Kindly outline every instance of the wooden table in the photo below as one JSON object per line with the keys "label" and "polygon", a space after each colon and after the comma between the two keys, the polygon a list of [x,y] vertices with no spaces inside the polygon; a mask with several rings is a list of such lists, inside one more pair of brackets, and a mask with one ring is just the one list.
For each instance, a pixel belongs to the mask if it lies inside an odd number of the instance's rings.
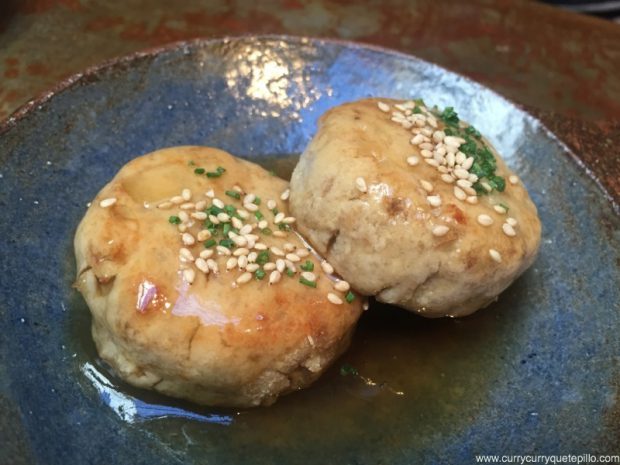
{"label": "wooden table", "polygon": [[423,58],[470,77],[501,93],[537,116],[568,145],[591,172],[618,208],[620,198],[620,26],[535,3],[499,0],[443,1],[430,0],[353,2],[332,0],[287,0],[264,2],[230,2],[203,0],[187,0],[181,3],[164,0],[3,0],[0,5],[0,118],[6,117],[22,104],[69,75],[105,59],[172,41],[198,37],[269,33],[341,38],[394,48]]}

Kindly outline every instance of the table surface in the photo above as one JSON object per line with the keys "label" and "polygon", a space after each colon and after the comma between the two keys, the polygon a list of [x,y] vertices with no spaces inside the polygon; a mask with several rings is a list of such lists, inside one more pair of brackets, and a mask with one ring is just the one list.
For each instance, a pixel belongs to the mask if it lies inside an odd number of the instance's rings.
{"label": "table surface", "polygon": [[617,148],[620,144],[620,25],[557,9],[538,3],[499,0],[443,1],[430,0],[349,2],[345,0],[287,0],[263,2],[188,0],[181,3],[161,0],[5,0],[0,3],[0,118],[4,118],[24,103],[68,76],[100,61],[169,42],[193,38],[248,34],[283,34],[338,38],[384,46],[412,54],[467,76],[501,93],[538,117],[569,146],[596,179],[617,208],[620,198],[620,159]]}

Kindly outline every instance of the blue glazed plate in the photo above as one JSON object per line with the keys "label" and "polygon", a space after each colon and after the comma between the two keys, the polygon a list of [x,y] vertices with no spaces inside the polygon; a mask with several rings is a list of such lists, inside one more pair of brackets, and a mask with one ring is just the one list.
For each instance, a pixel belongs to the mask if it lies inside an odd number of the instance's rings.
{"label": "blue glazed plate", "polygon": [[[617,453],[620,434],[619,307],[620,221],[600,190],[558,141],[536,120],[496,94],[464,78],[410,56],[349,43],[280,37],[247,38],[181,43],[111,62],[74,77],[47,95],[28,104],[0,127],[1,272],[0,336],[0,463],[79,464],[83,463],[346,464],[473,463],[475,454],[520,454]],[[489,308],[462,320],[425,320],[394,308],[373,305],[361,320],[352,348],[314,387],[284,398],[272,407],[246,411],[215,410],[172,400],[123,385],[97,358],[89,332],[90,315],[83,301],[71,288],[74,271],[71,240],[88,201],[129,159],[162,147],[189,144],[213,145],[262,164],[286,176],[312,135],[321,112],[335,105],[367,96],[420,97],[439,106],[451,105],[489,136],[529,188],[544,223],[542,248],[537,263]],[[339,368],[348,363],[359,372],[342,376]]]}

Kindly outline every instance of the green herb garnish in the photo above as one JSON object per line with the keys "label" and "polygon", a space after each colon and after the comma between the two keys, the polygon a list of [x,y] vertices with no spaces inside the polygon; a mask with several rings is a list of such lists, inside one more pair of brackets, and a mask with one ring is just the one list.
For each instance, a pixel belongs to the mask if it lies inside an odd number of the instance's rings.
{"label": "green herb garnish", "polygon": [[253,203],[258,206],[261,204],[261,198],[257,196],[256,196],[252,203]]}
{"label": "green herb garnish", "polygon": [[257,210],[254,214],[258,221],[262,221],[260,220],[264,219],[264,215],[259,211]]}
{"label": "green herb garnish", "polygon": [[314,265],[312,261],[308,260],[304,263],[305,264],[300,265],[300,268],[305,271],[313,271],[314,269]]}
{"label": "green herb garnish", "polygon": [[265,276],[266,274],[264,270],[263,269],[259,269],[255,271],[255,276],[257,280],[262,280]]}
{"label": "green herb garnish", "polygon": [[217,244],[216,240],[215,240],[211,238],[204,242],[204,246],[205,248],[209,248],[214,246]]}
{"label": "green herb garnish", "polygon": [[289,225],[284,223],[279,223],[278,226],[279,229],[283,231],[290,231],[291,229]]}
{"label": "green herb garnish", "polygon": [[272,234],[272,230],[269,228],[265,228],[261,230],[262,233],[266,235],[270,235]]}
{"label": "green herb garnish", "polygon": [[256,261],[257,264],[261,265],[261,266],[266,264],[269,260],[269,252],[266,250],[262,250],[258,255]]}
{"label": "green herb garnish", "polygon": [[235,245],[234,241],[231,241],[233,240],[226,238],[228,239],[223,239],[219,241],[219,245],[220,245],[229,249],[233,249]]}
{"label": "green herb garnish", "polygon": [[223,226],[223,233],[224,237],[228,237],[228,233],[231,231],[232,227],[233,226],[229,223],[225,223]]}
{"label": "green herb garnish", "polygon": [[317,285],[315,281],[311,281],[306,279],[302,276],[299,281],[300,283],[309,287],[317,288],[316,287]]}
{"label": "green herb garnish", "polygon": [[234,190],[227,190],[226,192],[225,190],[225,195],[236,199],[239,200],[241,196],[240,193]]}
{"label": "green herb garnish", "polygon": [[355,294],[352,292],[350,291],[346,294],[345,299],[348,303],[354,302],[353,301],[355,298]]}
{"label": "green herb garnish", "polygon": [[194,173],[198,175],[201,175],[205,173],[205,169],[203,168],[196,168],[195,170],[194,168]]}
{"label": "green herb garnish", "polygon": [[442,113],[441,113],[440,117],[446,124],[451,125],[458,125],[459,121],[460,121],[456,112],[455,112],[453,107],[446,107]]}
{"label": "green herb garnish", "polygon": [[181,219],[177,216],[170,216],[168,220],[170,224],[179,224],[181,223]]}
{"label": "green herb garnish", "polygon": [[287,268],[286,273],[289,277],[293,277],[295,274],[295,272],[289,268]]}
{"label": "green herb garnish", "polygon": [[498,205],[505,209],[506,212],[508,212],[509,208],[508,206],[502,203],[499,203]]}

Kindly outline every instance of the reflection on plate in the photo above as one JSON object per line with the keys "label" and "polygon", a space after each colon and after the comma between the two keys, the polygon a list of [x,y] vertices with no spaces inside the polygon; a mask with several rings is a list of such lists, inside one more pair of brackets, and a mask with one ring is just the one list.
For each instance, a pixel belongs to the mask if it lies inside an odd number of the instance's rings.
{"label": "reflection on plate", "polygon": [[[2,223],[2,301],[0,305],[0,446],[15,463],[200,463],[470,463],[476,453],[613,453],[620,430],[618,353],[620,222],[594,183],[567,157],[563,146],[536,121],[493,92],[426,62],[388,51],[339,42],[273,37],[196,41],[141,54],[85,72],[0,127],[0,199],[5,219]],[[237,412],[193,406],[128,387],[115,379],[97,359],[89,332],[89,315],[82,300],[70,288],[73,277],[72,236],[86,204],[111,176],[132,157],[163,147],[184,144],[212,145],[261,163],[286,177],[314,130],[318,116],[330,106],[367,96],[418,97],[441,106],[452,105],[468,120],[485,132],[527,184],[544,223],[542,251],[536,264],[489,308],[463,320],[426,321],[397,309],[375,305],[363,317],[351,350],[312,388],[283,398],[271,408]]]}

